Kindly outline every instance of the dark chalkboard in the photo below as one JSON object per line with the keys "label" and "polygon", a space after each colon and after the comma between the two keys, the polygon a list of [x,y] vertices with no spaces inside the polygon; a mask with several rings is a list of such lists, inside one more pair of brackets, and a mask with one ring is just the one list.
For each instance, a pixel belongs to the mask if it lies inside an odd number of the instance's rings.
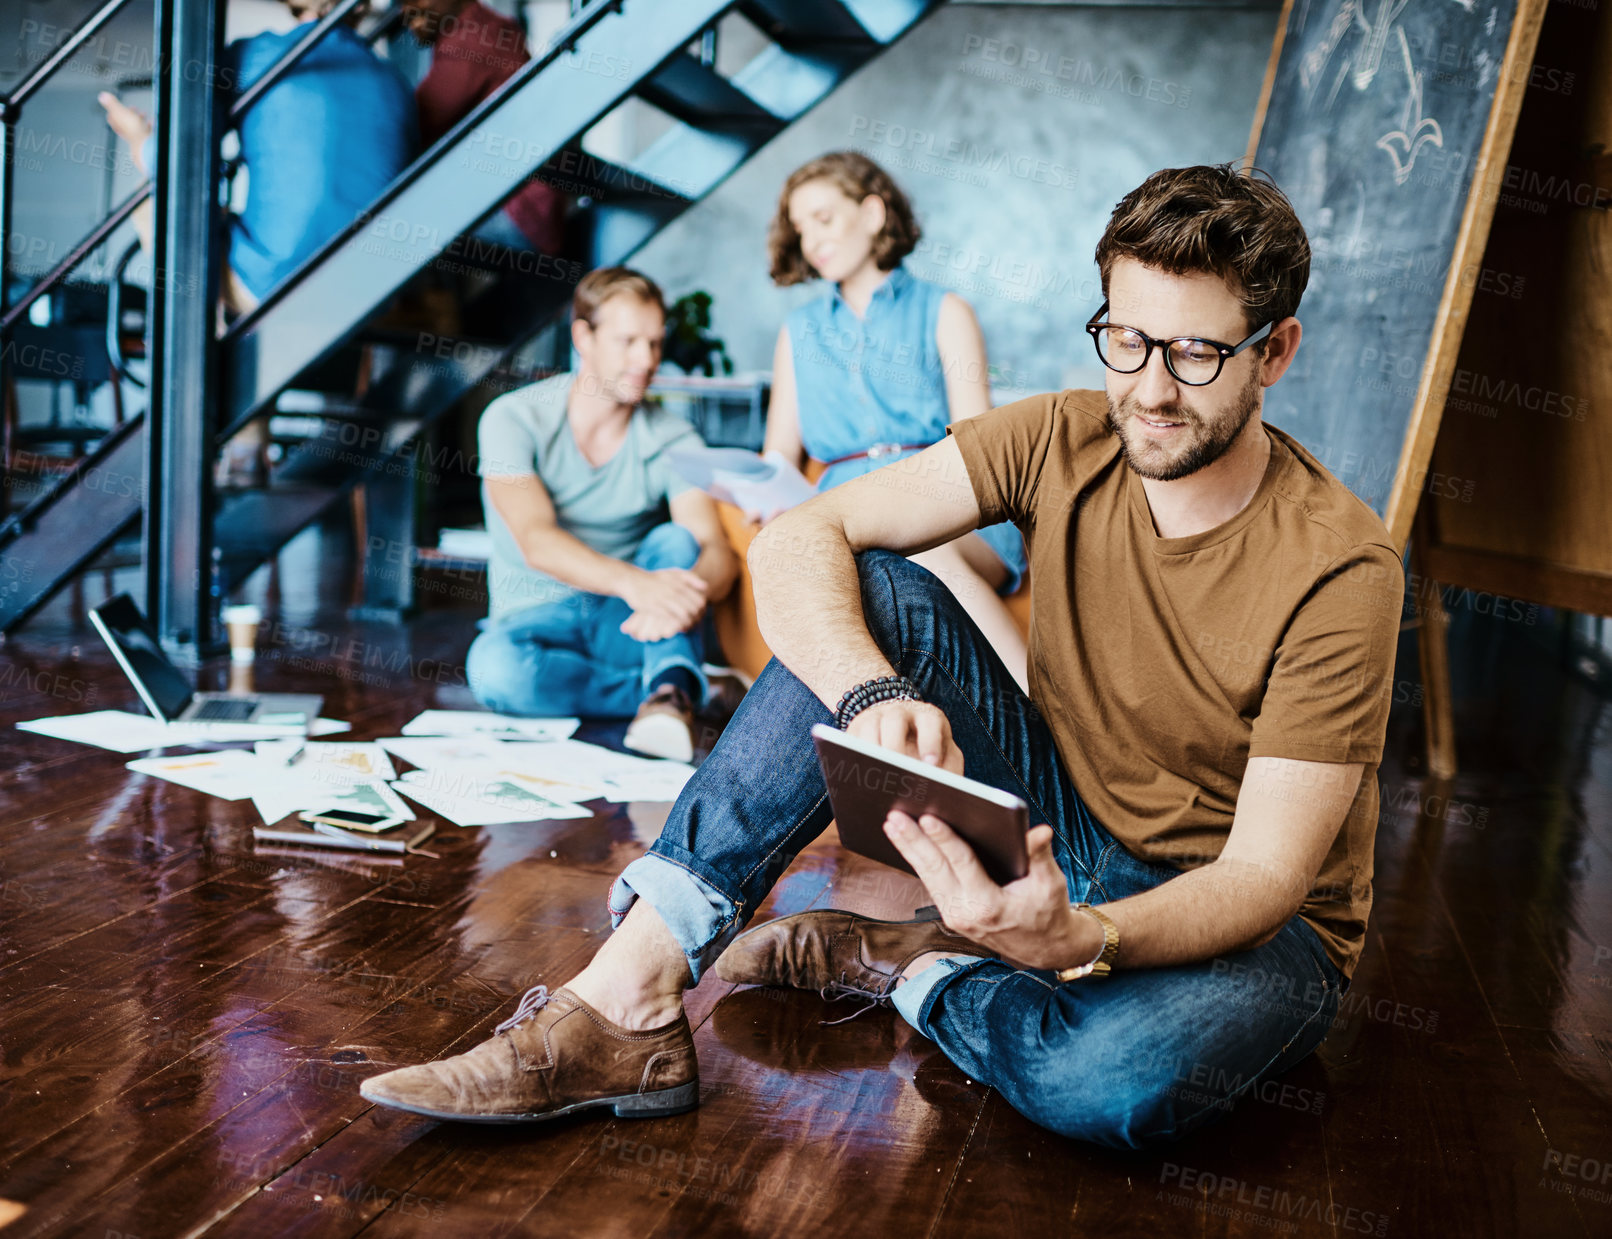
{"label": "dark chalkboard", "polygon": [[1403,546],[1427,466],[1504,167],[1545,0],[1289,0],[1254,159],[1289,194],[1309,235],[1313,253],[1310,282],[1298,314],[1305,332],[1294,366],[1265,396],[1266,420],[1294,435],[1384,518]]}

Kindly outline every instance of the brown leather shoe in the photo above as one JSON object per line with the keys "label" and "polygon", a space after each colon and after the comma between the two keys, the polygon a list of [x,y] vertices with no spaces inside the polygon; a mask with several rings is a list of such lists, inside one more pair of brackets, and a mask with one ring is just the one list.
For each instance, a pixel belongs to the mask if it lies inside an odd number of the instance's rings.
{"label": "brown leather shoe", "polygon": [[688,695],[673,684],[664,684],[641,703],[623,738],[624,747],[651,756],[686,762],[693,759],[695,712]]}
{"label": "brown leather shoe", "polygon": [[514,1016],[498,1025],[494,1036],[468,1052],[432,1063],[394,1070],[364,1081],[359,1093],[375,1103],[434,1118],[494,1123],[536,1122],[591,1108],[611,1107],[617,1117],[652,1117],[683,1113],[698,1105],[698,1073],[691,1030],[684,1015],[660,1028],[639,1032],[615,1026],[564,987],[550,994],[544,985],[528,990]]}
{"label": "brown leather shoe", "polygon": [[948,930],[931,909],[924,909],[914,921],[889,922],[838,910],[809,911],[775,920],[741,934],[728,946],[715,965],[718,977],[731,982],[792,987],[819,991],[826,998],[850,994],[876,1001],[887,1000],[907,964],[926,952],[955,952],[987,958],[992,954],[975,943]]}

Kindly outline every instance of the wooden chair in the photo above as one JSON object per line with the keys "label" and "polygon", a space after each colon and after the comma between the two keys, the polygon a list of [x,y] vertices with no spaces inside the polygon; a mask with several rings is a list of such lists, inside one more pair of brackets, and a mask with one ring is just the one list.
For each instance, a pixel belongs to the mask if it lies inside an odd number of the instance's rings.
{"label": "wooden chair", "polygon": [[[739,576],[731,592],[713,608],[714,624],[728,664],[753,677],[759,674],[772,655],[759,631],[752,585],[745,556],[758,528],[746,520],[740,509],[728,503],[719,503],[719,515],[730,545],[739,559]],[[1005,601],[1022,634],[1028,635],[1030,612],[1030,583],[1027,574],[1020,588]],[[809,460],[804,473],[814,482],[826,466],[821,462]]]}

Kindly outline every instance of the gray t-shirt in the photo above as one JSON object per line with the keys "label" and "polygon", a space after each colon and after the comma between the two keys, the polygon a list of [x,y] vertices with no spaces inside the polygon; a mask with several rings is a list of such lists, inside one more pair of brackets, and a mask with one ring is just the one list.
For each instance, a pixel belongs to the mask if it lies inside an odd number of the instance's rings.
{"label": "gray t-shirt", "polygon": [[[688,422],[658,406],[644,405],[633,413],[624,442],[611,459],[595,469],[578,447],[565,412],[574,376],[567,372],[507,394],[489,404],[478,425],[478,473],[482,478],[537,475],[553,502],[559,526],[601,554],[630,562],[649,530],[669,519],[668,500],[692,487],[672,469],[664,454],[668,447],[700,445],[701,440]],[[492,506],[483,485],[483,505],[492,548],[489,570],[490,613],[493,619],[522,608],[563,599],[582,591],[528,566],[511,532]]]}

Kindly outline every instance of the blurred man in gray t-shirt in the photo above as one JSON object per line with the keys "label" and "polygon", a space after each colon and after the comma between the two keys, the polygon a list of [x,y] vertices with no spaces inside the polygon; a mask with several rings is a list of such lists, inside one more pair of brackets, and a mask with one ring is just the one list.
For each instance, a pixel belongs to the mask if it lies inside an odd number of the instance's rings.
{"label": "blurred man in gray t-shirt", "polygon": [[579,283],[573,302],[572,338],[580,368],[505,395],[487,407],[478,430],[484,510],[493,548],[489,566],[490,618],[469,652],[468,674],[476,698],[490,708],[514,714],[632,717],[625,744],[643,752],[686,760],[692,756],[693,713],[708,695],[700,628],[707,604],[726,595],[738,572],[711,498],[676,475],[666,458],[668,448],[699,444],[695,430],[672,413],[640,403],[659,363],[665,320],[663,294],[648,278],[622,267],[594,270]]}

